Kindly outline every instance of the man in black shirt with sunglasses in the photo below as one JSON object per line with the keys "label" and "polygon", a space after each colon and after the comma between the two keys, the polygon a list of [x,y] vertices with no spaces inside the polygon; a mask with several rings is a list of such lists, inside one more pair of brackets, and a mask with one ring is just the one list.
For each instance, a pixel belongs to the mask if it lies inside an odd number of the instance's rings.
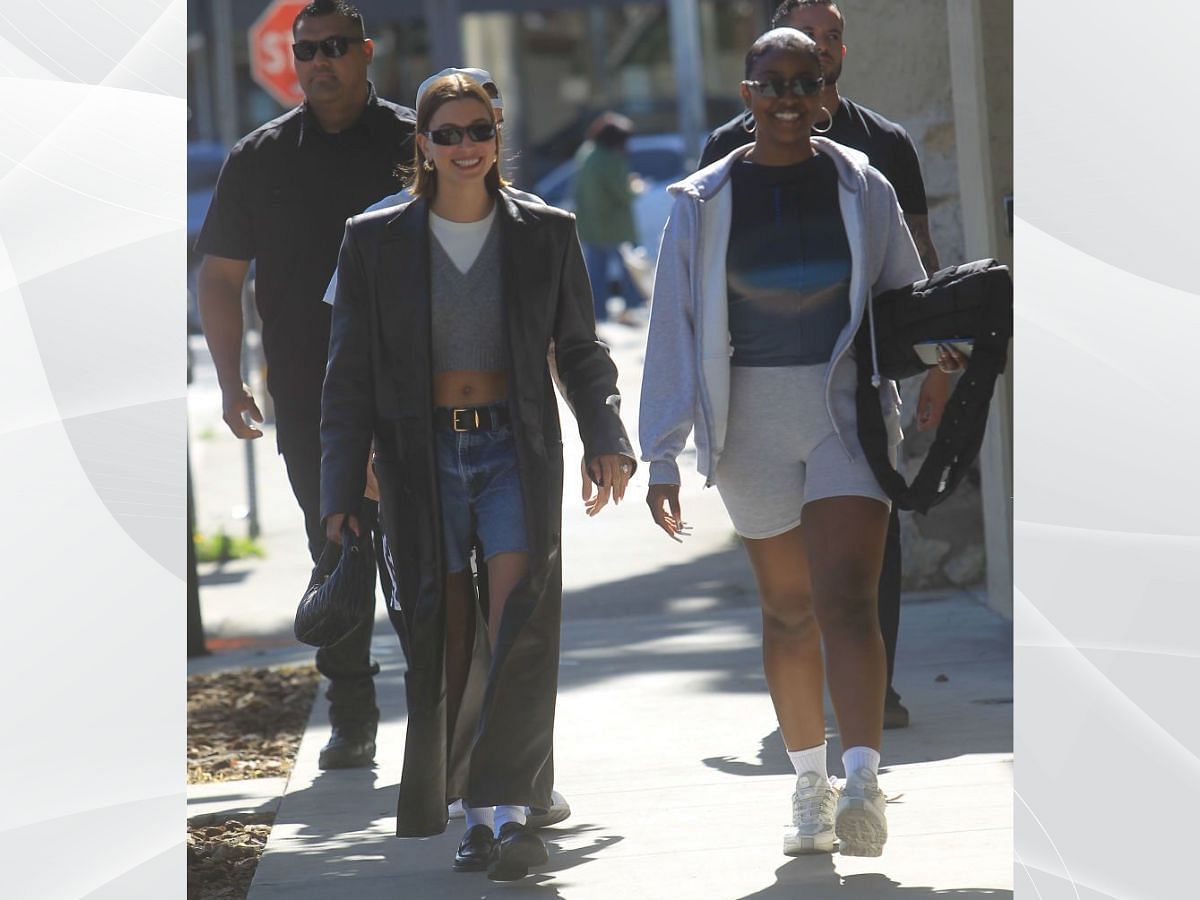
{"label": "man in black shirt with sunglasses", "polygon": [[[871,163],[892,184],[925,269],[931,274],[941,267],[930,235],[926,195],[917,154],[912,140],[904,128],[869,109],[840,96],[836,86],[846,49],[843,41],[844,17],[834,0],[784,0],[773,13],[771,27],[793,27],[805,33],[817,43],[824,81],[820,99],[831,118],[817,122],[814,130],[829,139],[866,153]],[[900,528],[897,508],[893,507],[889,521],[884,563],[879,586],[879,617],[887,654],[887,687],[884,715],[884,728],[906,728],[910,717],[892,683],[899,626],[901,582]],[[706,143],[699,162],[700,169],[728,155],[732,151],[755,140],[749,129],[754,121],[741,114],[713,131]],[[948,376],[941,372],[925,382],[918,402],[917,425],[920,432],[936,428],[951,387]]]}
{"label": "man in black shirt with sunglasses", "polygon": [[[251,422],[264,419],[241,375],[242,286],[251,261],[255,262],[255,299],[262,322],[263,349],[268,365],[268,387],[275,404],[277,443],[294,493],[303,511],[310,553],[316,561],[326,541],[319,511],[320,457],[320,401],[330,333],[330,308],[321,300],[335,268],[346,219],[397,189],[396,166],[413,160],[414,111],[378,98],[366,74],[374,49],[357,8],[340,0],[316,0],[298,13],[293,25],[295,68],[306,102],[248,134],[233,147],[223,167],[196,249],[205,254],[198,278],[200,314],[222,392],[224,421],[237,438],[251,440],[263,435]],[[364,629],[334,646],[316,652],[317,667],[328,679],[332,737],[319,757],[322,769],[371,765],[378,717],[373,678],[379,667],[370,661],[371,629]],[[364,515],[371,522],[374,504],[365,504]],[[303,589],[300,572],[296,575],[297,598]]]}

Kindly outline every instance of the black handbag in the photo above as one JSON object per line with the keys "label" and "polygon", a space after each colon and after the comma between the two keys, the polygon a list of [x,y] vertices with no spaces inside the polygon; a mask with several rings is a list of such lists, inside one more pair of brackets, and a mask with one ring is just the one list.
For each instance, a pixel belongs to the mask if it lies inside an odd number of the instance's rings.
{"label": "black handbag", "polygon": [[344,526],[341,545],[331,541],[327,542],[312,574],[309,585],[297,608],[294,624],[294,634],[299,641],[316,647],[329,647],[338,643],[360,628],[370,626],[374,613],[374,550],[370,530],[364,527],[360,537]]}
{"label": "black handbag", "polygon": [[872,366],[871,322],[864,320],[856,337],[858,384],[856,399],[858,434],[863,450],[879,484],[899,508],[924,513],[947,498],[964,476],[982,445],[995,380],[1006,367],[1009,342],[1013,331],[1013,295],[1010,271],[990,258],[943,269],[923,281],[873,297],[875,355],[880,376],[897,380],[922,373],[932,367],[920,358],[914,344],[970,340],[973,344],[967,365],[946,405],[933,444],[911,485],[890,464],[888,441]]}

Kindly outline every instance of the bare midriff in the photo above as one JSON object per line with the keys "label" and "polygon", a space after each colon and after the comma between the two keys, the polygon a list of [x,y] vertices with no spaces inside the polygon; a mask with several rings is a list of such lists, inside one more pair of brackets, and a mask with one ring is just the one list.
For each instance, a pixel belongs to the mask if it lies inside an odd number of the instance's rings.
{"label": "bare midriff", "polygon": [[435,373],[433,379],[434,404],[439,407],[456,408],[465,408],[483,406],[504,401],[508,395],[508,375],[506,371],[479,371],[458,370]]}

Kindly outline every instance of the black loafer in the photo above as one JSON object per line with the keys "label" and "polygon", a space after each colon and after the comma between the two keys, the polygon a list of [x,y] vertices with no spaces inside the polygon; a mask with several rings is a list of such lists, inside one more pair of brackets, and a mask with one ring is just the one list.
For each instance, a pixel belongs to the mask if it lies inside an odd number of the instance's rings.
{"label": "black loafer", "polygon": [[320,752],[318,765],[321,770],[347,768],[367,767],[373,764],[376,750],[375,736],[376,727],[373,723],[350,726],[346,725],[334,725],[330,740]]}
{"label": "black loafer", "polygon": [[453,869],[459,872],[484,871],[491,860],[495,843],[492,830],[489,826],[480,824],[472,827],[465,833],[456,852]]}
{"label": "black loafer", "polygon": [[531,867],[542,865],[548,861],[549,855],[545,844],[531,827],[513,822],[506,822],[500,830],[493,859],[487,870],[487,877],[494,881],[514,881],[525,877]]}

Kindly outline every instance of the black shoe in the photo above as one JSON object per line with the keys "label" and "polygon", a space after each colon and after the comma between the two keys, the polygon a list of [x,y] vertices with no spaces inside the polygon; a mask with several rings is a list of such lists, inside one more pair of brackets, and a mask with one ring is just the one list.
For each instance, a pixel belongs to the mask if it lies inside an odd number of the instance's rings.
{"label": "black shoe", "polygon": [[487,877],[494,881],[514,881],[525,877],[531,867],[542,865],[548,861],[549,855],[545,844],[532,828],[514,822],[506,822],[501,828],[495,845],[496,849],[492,861],[487,870]]}
{"label": "black shoe", "polygon": [[373,764],[376,749],[375,736],[377,727],[375,723],[348,725],[333,725],[331,739],[320,752],[318,765],[321,770],[347,768],[368,767]]}
{"label": "black shoe", "polygon": [[883,719],[883,729],[887,730],[905,728],[909,726],[909,711],[901,704],[899,695],[893,691],[889,689],[885,699],[885,703]]}
{"label": "black shoe", "polygon": [[465,872],[484,871],[493,857],[493,850],[495,843],[491,827],[480,824],[468,829],[461,841],[455,856],[453,867],[454,871]]}

